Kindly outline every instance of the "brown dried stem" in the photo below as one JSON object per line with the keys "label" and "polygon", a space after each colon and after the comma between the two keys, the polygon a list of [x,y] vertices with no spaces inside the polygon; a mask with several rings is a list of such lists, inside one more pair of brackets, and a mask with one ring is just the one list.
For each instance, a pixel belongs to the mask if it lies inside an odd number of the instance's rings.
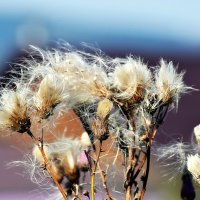
{"label": "brown dried stem", "polygon": [[99,161],[98,160],[97,165],[99,171],[103,186],[104,190],[106,194],[106,200],[112,200],[112,198],[110,196],[107,186],[106,181],[105,174],[102,169]]}
{"label": "brown dried stem", "polygon": [[127,186],[126,191],[126,200],[131,200],[131,190],[132,186],[131,175],[135,165],[137,164],[135,162],[134,164],[132,158],[133,154],[133,150],[132,147],[129,147],[129,165],[127,169],[127,172],[126,185],[127,183],[126,188]]}
{"label": "brown dried stem", "polygon": [[[97,166],[98,161],[100,157],[101,150],[102,144],[102,143],[100,140],[99,150],[95,156],[96,156],[95,159],[94,164],[95,162],[94,167],[91,174],[91,200],[92,200],[96,199],[94,197],[94,183],[95,177]],[[92,149],[94,150],[94,153],[96,148],[96,147]]]}
{"label": "brown dried stem", "polygon": [[45,166],[49,174],[57,187],[61,193],[63,197],[64,200],[68,200],[68,199],[67,195],[65,191],[56,178],[56,175],[54,171],[49,163],[46,155],[43,148],[43,140],[41,141],[34,136],[30,130],[27,130],[28,135],[30,135],[32,139],[33,139],[39,150],[40,151],[44,161]]}
{"label": "brown dried stem", "polygon": [[146,161],[147,161],[145,174],[143,180],[143,184],[140,197],[140,200],[143,200],[146,189],[148,179],[150,166],[150,148],[151,148],[150,144],[147,144],[147,150]]}
{"label": "brown dried stem", "polygon": [[149,133],[148,132],[148,137],[150,137],[149,141],[146,144],[146,155],[143,160],[141,168],[139,171],[140,172],[143,167],[145,162],[146,162],[146,168],[144,176],[142,182],[143,180],[143,183],[141,191],[140,198],[138,199],[143,200],[146,189],[148,179],[149,175],[150,165],[151,147],[153,141],[157,133],[157,129],[155,127],[152,132],[154,132],[151,135],[151,137]]}
{"label": "brown dried stem", "polygon": [[[155,128],[151,131],[153,132],[146,130],[146,136],[147,140],[145,141],[146,143],[146,152],[139,150],[137,157],[135,151],[134,153],[132,148],[129,148],[129,165],[127,169],[127,173],[126,184],[126,200],[131,200],[131,194],[132,186],[133,184],[138,185],[136,180],[138,176],[141,172],[145,165],[145,172],[142,176],[142,182],[143,182],[141,190],[140,189],[141,192],[139,193],[139,187],[134,193],[134,199],[138,199],[143,200],[146,189],[149,174],[150,164],[150,152],[152,143],[156,135],[157,131],[157,129]],[[140,160],[141,154],[142,151],[144,154],[143,158],[141,159]],[[133,159],[134,156],[134,161]],[[145,164],[146,162],[146,166]]]}
{"label": "brown dried stem", "polygon": [[106,194],[106,200],[112,200],[112,198],[111,198],[107,187],[105,175],[100,164],[100,154],[102,151],[102,140],[99,140],[99,148],[96,154],[95,155],[95,163],[91,176],[91,200],[94,200],[94,182],[96,170],[98,168],[102,182],[104,190]]}

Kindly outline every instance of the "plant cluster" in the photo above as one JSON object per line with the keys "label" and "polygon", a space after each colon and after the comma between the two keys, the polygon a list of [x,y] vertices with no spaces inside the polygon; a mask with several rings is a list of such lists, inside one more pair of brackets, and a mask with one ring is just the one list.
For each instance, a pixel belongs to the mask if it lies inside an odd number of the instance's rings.
{"label": "plant cluster", "polygon": [[[86,198],[93,200],[102,189],[105,199],[110,200],[115,198],[113,182],[117,183],[122,192],[123,199],[130,200],[142,200],[146,191],[151,157],[151,149],[159,127],[164,121],[167,113],[177,106],[181,95],[189,89],[183,82],[183,72],[179,73],[172,63],[161,59],[158,66],[150,67],[141,60],[132,56],[125,58],[111,58],[103,55],[100,51],[95,54],[66,48],[59,50],[42,50],[38,48],[32,47],[35,55],[19,64],[21,73],[11,79],[10,84],[2,89],[0,100],[0,126],[3,130],[8,129],[19,134],[27,134],[32,138],[33,144],[32,153],[26,154],[24,161],[14,161],[9,165],[24,166],[29,174],[32,181],[40,185],[47,183],[58,189],[51,198],[55,200],[64,199],[81,199]],[[50,143],[46,141],[45,127],[48,127],[48,123],[52,123],[59,114],[74,112],[79,119],[84,129],[82,137],[71,138],[66,135]],[[200,164],[200,156],[188,156],[188,162],[195,166]],[[199,181],[199,170],[195,170],[188,164],[188,168]],[[118,180],[117,168],[121,168],[122,180]],[[38,130],[34,133],[32,125],[37,123]]]}

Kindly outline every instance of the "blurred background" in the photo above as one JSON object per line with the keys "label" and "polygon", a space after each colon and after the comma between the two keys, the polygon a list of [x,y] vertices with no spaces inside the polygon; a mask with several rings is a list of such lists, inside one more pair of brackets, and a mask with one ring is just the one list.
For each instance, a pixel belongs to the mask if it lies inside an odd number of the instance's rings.
{"label": "blurred background", "polygon": [[[84,1],[78,0],[69,1],[65,0],[50,1],[44,0],[31,0],[27,1],[23,0],[7,1],[0,0],[0,72],[3,76],[6,71],[10,69],[10,64],[15,62],[26,55],[26,50],[29,50],[29,45],[34,45],[43,48],[57,47],[57,42],[62,40],[69,43],[77,48],[81,48],[81,43],[84,42],[96,46],[110,56],[117,56],[124,57],[131,54],[140,57],[151,66],[157,65],[161,57],[174,62],[178,67],[179,71],[186,70],[185,79],[186,84],[198,89],[200,88],[200,11],[200,2],[197,0],[188,1],[174,0],[169,0],[165,2],[157,0],[147,1],[121,0],[95,0],[97,1],[87,0]],[[199,106],[200,98],[200,93],[196,91],[184,96],[181,100],[177,111],[173,111],[168,115],[165,123],[160,129],[157,141],[158,145],[172,141],[186,141],[190,142],[194,126],[200,123],[200,110]],[[6,162],[13,160],[22,158],[24,150],[20,150],[20,143],[18,138],[17,144],[11,137],[0,138],[0,172],[1,176],[0,181],[0,199],[4,200],[11,199],[31,199],[30,195],[34,194],[34,186],[29,181],[17,174],[15,169],[6,171],[5,166]],[[161,200],[174,199],[180,199],[179,194],[181,178],[179,176],[175,183],[169,183],[167,179],[160,178],[162,174],[159,169],[159,163],[155,162],[152,166],[149,188],[148,189],[146,199],[150,200],[163,199]]]}

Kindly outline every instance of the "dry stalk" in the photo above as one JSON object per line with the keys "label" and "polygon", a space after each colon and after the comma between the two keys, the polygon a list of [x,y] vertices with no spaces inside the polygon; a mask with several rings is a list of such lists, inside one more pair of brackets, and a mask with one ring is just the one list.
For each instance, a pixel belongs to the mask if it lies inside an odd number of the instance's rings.
{"label": "dry stalk", "polygon": [[132,161],[133,155],[133,151],[132,147],[129,147],[129,165],[127,169],[127,175],[126,184],[128,184],[124,187],[128,187],[126,189],[126,200],[131,200],[131,189],[132,187],[131,176],[134,166],[136,163],[133,163],[133,159]]}
{"label": "dry stalk", "polygon": [[[100,155],[102,151],[102,140],[99,140],[99,147],[97,153],[94,149],[95,154],[94,163],[95,161],[94,167],[92,171],[91,178],[91,200],[92,200],[96,199],[94,197],[94,184],[95,176],[97,168],[98,168],[102,182],[104,190],[106,194],[106,200],[112,200],[112,198],[111,198],[107,187],[105,175],[100,164]],[[96,149],[96,148],[97,147],[93,148]]]}
{"label": "dry stalk", "polygon": [[[133,152],[133,148],[129,147],[129,165],[127,169],[127,175],[125,183],[126,195],[125,199],[127,200],[131,200],[132,198],[132,193],[131,195],[132,187],[134,184],[135,186],[135,191],[133,195],[135,200],[140,199],[138,200],[143,200],[146,189],[149,174],[150,164],[150,152],[152,143],[156,135],[157,131],[156,127],[155,129],[154,127],[152,131],[148,131],[147,127],[146,126],[146,131],[145,138],[146,138],[144,142],[146,142],[146,148],[145,152],[139,149],[138,156],[134,150]],[[144,171],[145,173],[141,175],[142,186],[141,190],[139,189],[137,181],[138,175],[142,172],[140,171]],[[143,158],[141,158],[141,153],[145,154],[144,155]],[[144,166],[146,168],[143,170]],[[146,162],[146,166],[145,164]]]}
{"label": "dry stalk", "polygon": [[65,191],[58,181],[57,181],[55,172],[54,171],[49,163],[46,155],[43,148],[43,140],[41,141],[34,136],[30,130],[27,130],[28,135],[32,136],[31,137],[34,141],[34,142],[37,146],[39,150],[40,151],[44,161],[45,166],[49,174],[57,187],[61,193],[63,197],[64,200],[68,200],[68,199],[67,195]]}

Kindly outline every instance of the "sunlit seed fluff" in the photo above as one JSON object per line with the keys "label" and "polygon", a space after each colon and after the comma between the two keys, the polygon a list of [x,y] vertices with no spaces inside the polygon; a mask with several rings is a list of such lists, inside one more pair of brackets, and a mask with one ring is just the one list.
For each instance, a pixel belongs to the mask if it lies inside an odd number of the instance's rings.
{"label": "sunlit seed fluff", "polygon": [[200,144],[200,124],[198,125],[194,128],[194,133],[197,143]]}
{"label": "sunlit seed fluff", "polygon": [[63,163],[68,166],[69,166],[69,167],[72,171],[75,167],[77,159],[76,155],[74,155],[74,153],[70,150],[66,152],[66,156],[64,158]]}
{"label": "sunlit seed fluff", "polygon": [[75,148],[70,148],[65,152],[61,153],[61,152],[57,154],[57,155],[56,159],[60,161],[57,165],[55,162],[53,162],[54,166],[58,169],[54,170],[58,172],[57,174],[59,174],[59,170],[61,172],[63,172],[63,176],[66,176],[69,181],[72,182],[77,182],[79,178],[80,174],[79,173],[78,162],[77,164],[79,154],[77,154],[77,152]]}
{"label": "sunlit seed fluff", "polygon": [[123,63],[119,63],[116,67],[113,73],[111,76],[113,80],[113,86],[117,88],[120,91],[117,95],[117,97],[122,98],[129,99],[135,96],[135,98],[143,98],[144,93],[146,88],[151,81],[151,73],[149,69],[148,70],[147,65],[143,64],[141,60],[139,59],[133,59],[132,57],[128,57]]}
{"label": "sunlit seed fluff", "polygon": [[[31,66],[29,67],[31,75],[31,80],[33,80],[38,77],[44,77],[49,74],[56,74],[70,77],[73,76],[80,76],[82,72],[84,72],[87,67],[87,64],[81,55],[75,51],[74,51],[70,49],[64,49],[67,51],[62,51],[58,49],[50,50],[43,50],[39,48],[32,46],[32,48],[39,57],[42,57],[42,61],[40,64],[39,62],[34,64],[37,67]],[[33,63],[34,60],[31,62],[29,63]]]}
{"label": "sunlit seed fluff", "polygon": [[58,139],[58,140],[51,144],[50,143],[51,150],[51,154],[56,154],[61,161],[62,165],[63,165],[71,170],[75,168],[76,166],[78,155],[80,154],[81,148],[81,144],[80,140],[76,139],[66,138],[61,138],[63,139]]}
{"label": "sunlit seed fluff", "polygon": [[[63,139],[59,139],[56,141],[47,145],[44,145],[44,152],[47,158],[52,170],[53,170],[56,178],[59,182],[63,182],[62,181],[65,176],[69,181],[73,182],[78,180],[79,178],[79,171],[77,161],[78,161],[78,157],[80,153],[81,145],[79,140],[75,139],[65,138],[61,138]],[[41,165],[44,165],[44,160],[38,147],[36,146],[35,146],[32,152],[33,156],[39,161]]]}
{"label": "sunlit seed fluff", "polygon": [[160,100],[164,103],[178,103],[179,98],[181,94],[182,93],[186,92],[187,88],[184,83],[183,81],[183,77],[184,73],[183,72],[179,73],[178,74],[172,62],[167,63],[167,62],[162,59],[161,59],[160,63],[160,67],[157,69],[155,77],[156,85],[158,91],[157,92],[159,99]]}
{"label": "sunlit seed fluff", "polygon": [[30,119],[28,115],[28,101],[29,91],[26,87],[22,88],[23,87],[18,87],[15,91],[6,89],[2,92],[0,99],[0,127],[3,128],[10,128],[15,131],[17,131],[21,133],[26,132],[30,127]]}
{"label": "sunlit seed fluff", "polygon": [[83,150],[88,150],[91,146],[92,145],[91,142],[90,138],[87,132],[86,131],[82,133],[81,138],[80,140],[81,144]]}
{"label": "sunlit seed fluff", "polygon": [[193,176],[193,177],[200,185],[200,156],[197,154],[193,155],[189,155],[187,158],[187,167],[190,172]]}
{"label": "sunlit seed fluff", "polygon": [[[23,177],[30,178],[31,182],[32,182],[39,185],[40,186],[45,186],[49,183],[49,179],[48,174],[44,174],[44,172],[39,163],[33,156],[29,154],[25,154],[23,157],[23,160],[19,160],[10,162],[7,164],[7,167],[20,167],[21,169],[21,171],[20,171],[23,176]],[[22,169],[23,167],[23,171]]]}
{"label": "sunlit seed fluff", "polygon": [[156,148],[156,153],[157,159],[165,169],[166,171],[166,176],[168,176],[172,181],[178,174],[183,173],[183,172],[187,163],[187,156],[191,149],[190,145],[185,144],[182,142],[176,142],[174,143],[165,145],[161,145],[161,146]]}
{"label": "sunlit seed fluff", "polygon": [[47,75],[41,82],[38,90],[35,97],[34,98],[34,107],[35,107],[38,114],[41,118],[47,118],[51,115],[53,114],[53,109],[59,104],[67,99],[68,95],[65,90],[64,83],[62,79],[55,75]]}
{"label": "sunlit seed fluff", "polygon": [[108,116],[111,111],[113,107],[113,105],[112,101],[111,101],[108,99],[105,99],[101,100],[98,104],[97,111],[97,115],[101,120],[105,120],[107,116]]}
{"label": "sunlit seed fluff", "polygon": [[[67,91],[73,99],[74,104],[77,104],[86,102],[93,102],[99,95],[98,91],[95,86],[96,86],[95,82],[101,83],[105,83],[107,77],[105,72],[100,65],[90,62],[88,56],[86,57],[85,52],[80,52],[75,51],[70,48],[64,48],[66,52],[58,50],[47,51],[39,49],[40,48],[33,47],[36,51],[42,58],[44,60],[40,63],[34,63],[30,65],[31,69],[27,71],[30,75],[30,82],[32,82],[38,78],[43,77],[43,78],[48,75],[57,75],[65,80],[65,86]],[[36,65],[36,67],[33,66]]]}

